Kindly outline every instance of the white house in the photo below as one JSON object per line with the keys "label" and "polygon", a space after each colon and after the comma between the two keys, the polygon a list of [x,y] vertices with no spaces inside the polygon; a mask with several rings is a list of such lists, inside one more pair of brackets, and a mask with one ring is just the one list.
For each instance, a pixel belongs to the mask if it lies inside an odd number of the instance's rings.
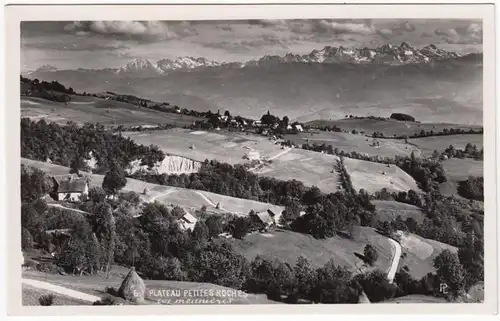
{"label": "white house", "polygon": [[86,179],[77,176],[69,175],[62,175],[53,177],[54,185],[54,189],[55,199],[58,201],[67,201],[76,202],[80,200],[83,195],[88,196],[89,187]]}
{"label": "white house", "polygon": [[179,226],[180,228],[184,230],[188,230],[193,231],[194,228],[196,224],[197,220],[193,215],[187,212],[185,212],[187,213],[178,220]]}
{"label": "white house", "polygon": [[249,150],[245,156],[246,159],[251,160],[260,160],[260,153],[259,151],[251,150],[250,152]]}
{"label": "white house", "polygon": [[303,129],[301,125],[297,124],[293,126],[296,128],[295,129],[300,132],[303,132]]}
{"label": "white house", "polygon": [[258,127],[262,125],[262,122],[259,120],[257,120],[253,122],[253,126],[257,126]]}
{"label": "white house", "polygon": [[290,125],[287,125],[287,130],[292,130],[293,129],[292,125],[288,124]]}

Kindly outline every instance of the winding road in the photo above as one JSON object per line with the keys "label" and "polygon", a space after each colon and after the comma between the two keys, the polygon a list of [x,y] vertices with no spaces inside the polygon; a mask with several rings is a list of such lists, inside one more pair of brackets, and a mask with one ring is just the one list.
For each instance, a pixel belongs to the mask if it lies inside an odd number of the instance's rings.
{"label": "winding road", "polygon": [[399,263],[401,257],[402,249],[401,245],[398,242],[391,238],[388,238],[389,241],[395,248],[394,256],[393,257],[391,266],[388,272],[387,278],[389,281],[389,283],[393,283],[393,282]]}
{"label": "winding road", "polygon": [[101,300],[101,298],[97,296],[92,295],[78,291],[73,290],[60,286],[55,285],[47,282],[37,280],[22,278],[22,283],[37,288],[53,292],[70,297],[84,301],[93,302]]}

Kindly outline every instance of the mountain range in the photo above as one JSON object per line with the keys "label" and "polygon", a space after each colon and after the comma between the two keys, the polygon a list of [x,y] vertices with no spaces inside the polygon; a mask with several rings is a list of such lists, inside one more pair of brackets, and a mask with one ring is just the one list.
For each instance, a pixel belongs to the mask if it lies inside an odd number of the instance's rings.
{"label": "mountain range", "polygon": [[[387,44],[383,46],[373,49],[368,48],[356,49],[326,46],[320,50],[314,50],[307,54],[302,55],[289,53],[283,56],[273,55],[266,55],[258,59],[251,60],[246,62],[222,62],[210,60],[202,57],[195,58],[187,56],[174,59],[162,59],[154,63],[147,59],[142,58],[138,58],[131,61],[117,69],[113,70],[117,75],[147,77],[166,74],[175,70],[188,70],[219,67],[234,68],[255,67],[277,63],[349,63],[362,64],[370,63],[390,65],[397,65],[415,63],[428,63],[462,57],[462,55],[454,52],[448,52],[439,48],[432,44],[419,49],[412,46],[405,42],[399,45]],[[46,72],[57,71],[56,67],[45,65],[36,70]]]}
{"label": "mountain range", "polygon": [[418,50],[405,43],[397,46],[386,45],[376,49],[352,49],[328,47],[303,55],[266,56],[244,63],[222,63],[200,58],[163,59],[156,63],[143,59],[136,60],[118,69],[107,69],[93,70],[85,69],[53,71],[49,68],[31,73],[26,77],[49,81],[55,80],[78,91],[96,93],[106,91],[128,94],[173,104],[189,109],[201,111],[227,111],[245,117],[258,118],[269,110],[278,117],[288,116],[291,120],[306,121],[318,119],[338,119],[350,114],[357,116],[373,115],[386,117],[394,112],[407,113],[422,121],[482,124],[482,77],[483,73],[482,54],[461,55],[444,51],[431,44]]}

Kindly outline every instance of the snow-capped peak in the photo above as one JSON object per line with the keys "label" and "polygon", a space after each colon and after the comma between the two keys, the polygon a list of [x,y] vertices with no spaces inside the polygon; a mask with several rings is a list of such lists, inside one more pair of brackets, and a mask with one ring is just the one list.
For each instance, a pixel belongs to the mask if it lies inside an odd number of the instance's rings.
{"label": "snow-capped peak", "polygon": [[193,57],[179,57],[173,60],[171,59],[161,59],[156,63],[156,67],[163,72],[166,72],[170,70],[183,69],[193,69],[203,67],[213,67],[220,66],[222,63],[216,61],[212,61],[202,57],[195,58]]}
{"label": "snow-capped peak", "polygon": [[158,74],[160,73],[159,69],[152,63],[147,59],[138,58],[131,61],[117,70],[117,74],[138,73],[149,75]]}
{"label": "snow-capped peak", "polygon": [[55,67],[55,66],[47,64],[41,66],[34,72],[51,72],[59,70]]}

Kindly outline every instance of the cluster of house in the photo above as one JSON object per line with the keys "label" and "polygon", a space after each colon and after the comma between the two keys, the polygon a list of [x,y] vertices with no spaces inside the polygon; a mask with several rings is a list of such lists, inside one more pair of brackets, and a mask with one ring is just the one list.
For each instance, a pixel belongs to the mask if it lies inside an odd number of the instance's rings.
{"label": "cluster of house", "polygon": [[[86,178],[71,174],[69,175],[57,175],[52,177],[54,184],[54,188],[51,197],[57,201],[78,202],[88,195],[89,191],[89,186],[88,181]],[[268,209],[268,210],[256,213],[251,216],[254,221],[263,227],[263,230],[267,230],[275,226],[276,226],[276,214]],[[180,228],[184,230],[193,230],[197,222],[197,218],[185,210],[185,213],[178,221]]]}

